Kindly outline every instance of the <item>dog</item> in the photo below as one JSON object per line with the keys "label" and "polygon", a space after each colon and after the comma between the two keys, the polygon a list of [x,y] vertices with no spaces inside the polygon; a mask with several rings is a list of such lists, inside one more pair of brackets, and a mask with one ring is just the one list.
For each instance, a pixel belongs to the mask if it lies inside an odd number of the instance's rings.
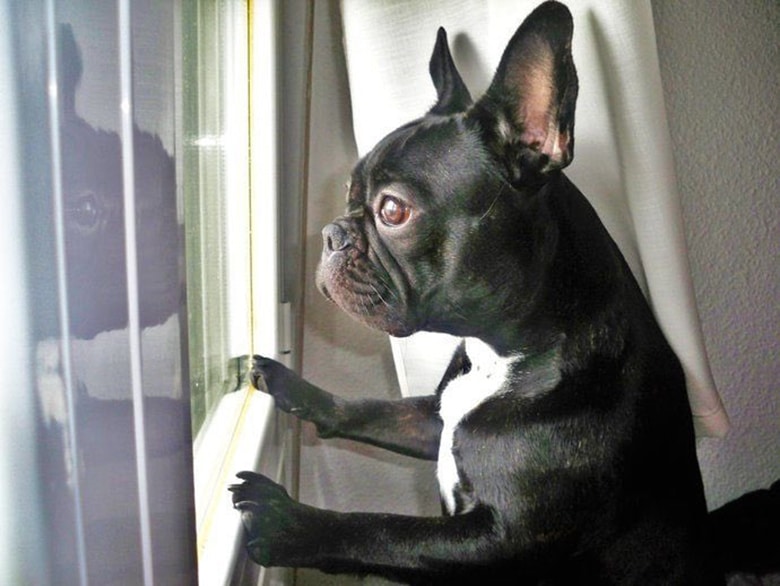
{"label": "dog", "polygon": [[683,371],[618,248],[583,195],[562,172],[574,155],[574,121],[578,82],[571,52],[573,24],[567,7],[546,1],[528,16],[510,40],[488,90],[474,102],[454,64],[443,28],[439,32],[429,66],[438,101],[424,116],[393,131],[355,165],[348,190],[347,213],[325,227],[316,284],[326,297],[362,323],[397,337],[421,331],[445,332],[463,338],[434,394],[391,401],[346,401],[313,385],[270,358],[254,356],[251,381],[272,395],[278,408],[314,424],[320,436],[348,438],[436,462],[444,515],[437,517],[332,512],[295,502],[280,485],[258,474],[244,471],[231,489],[246,531],[249,556],[259,564],[378,575],[412,584],[474,584],[490,576],[506,576],[506,582],[528,584],[719,584],[723,575],[708,562],[707,513]]}

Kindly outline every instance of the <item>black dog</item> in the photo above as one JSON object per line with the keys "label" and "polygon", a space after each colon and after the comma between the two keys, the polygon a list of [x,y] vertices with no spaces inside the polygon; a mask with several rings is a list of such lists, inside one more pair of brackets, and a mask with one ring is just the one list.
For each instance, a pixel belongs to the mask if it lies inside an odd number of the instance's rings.
{"label": "black dog", "polygon": [[517,30],[484,97],[474,103],[453,62],[441,29],[429,67],[439,98],[427,115],[396,130],[380,142],[353,170],[347,213],[326,227],[317,284],[326,296],[363,323],[400,337],[425,329],[464,337],[435,395],[393,401],[345,401],[306,382],[272,359],[255,357],[252,376],[256,386],[264,380],[278,407],[314,423],[322,436],[352,438],[412,456],[436,460],[445,516],[425,518],[385,514],[341,513],[317,509],[293,501],[280,486],[250,471],[239,475],[245,482],[230,488],[248,533],[248,552],[262,565],[312,567],[331,572],[373,573],[417,584],[472,584],[503,571],[511,583],[566,584],[710,584],[723,580],[707,563],[706,512],[683,373],[622,256],[583,195],[560,171],[572,161],[574,116],[578,84],[571,53],[572,19],[564,5],[549,1],[535,10]]}

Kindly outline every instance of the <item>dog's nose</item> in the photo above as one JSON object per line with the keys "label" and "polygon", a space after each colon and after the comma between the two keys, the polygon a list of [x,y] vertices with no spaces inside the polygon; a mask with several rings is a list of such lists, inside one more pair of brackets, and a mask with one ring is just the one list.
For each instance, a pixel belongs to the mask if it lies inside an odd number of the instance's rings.
{"label": "dog's nose", "polygon": [[322,231],[323,241],[323,245],[328,252],[337,252],[346,249],[351,245],[351,241],[349,235],[346,230],[339,225],[334,223],[332,223],[325,226]]}

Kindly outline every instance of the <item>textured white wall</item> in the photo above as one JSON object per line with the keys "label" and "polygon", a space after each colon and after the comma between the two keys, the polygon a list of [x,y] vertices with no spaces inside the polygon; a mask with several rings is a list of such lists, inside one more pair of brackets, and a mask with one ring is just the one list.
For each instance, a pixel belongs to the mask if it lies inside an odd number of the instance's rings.
{"label": "textured white wall", "polygon": [[[779,125],[777,89],[780,85],[780,4],[775,0],[653,0],[658,43],[697,298],[715,378],[732,419],[733,430],[725,440],[702,440],[700,455],[710,505],[715,506],[780,477],[780,302],[780,192],[777,169]],[[343,397],[391,397],[397,394],[388,338],[353,322],[314,291],[313,274],[320,251],[320,228],[343,209],[343,186],[355,157],[336,0],[316,3],[315,21],[314,76],[307,238],[304,361],[304,376]],[[339,510],[376,510],[417,513],[438,511],[432,466],[346,442],[320,442],[306,426],[302,456],[302,501]],[[360,580],[300,571],[298,585],[355,584]]]}
{"label": "textured white wall", "polygon": [[765,486],[780,476],[780,178],[778,173],[780,153],[780,4],[775,0],[653,0],[660,61],[697,300],[713,374],[732,421],[732,432],[723,440],[702,440],[699,454],[710,506],[716,506],[752,489]]}

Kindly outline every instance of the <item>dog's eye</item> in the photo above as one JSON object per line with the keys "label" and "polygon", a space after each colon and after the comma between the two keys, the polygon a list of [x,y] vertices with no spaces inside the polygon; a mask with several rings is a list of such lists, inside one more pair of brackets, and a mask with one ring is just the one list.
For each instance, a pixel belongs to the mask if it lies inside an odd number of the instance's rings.
{"label": "dog's eye", "polygon": [[66,207],[65,211],[68,218],[74,222],[79,228],[86,229],[91,229],[98,223],[100,214],[99,204],[95,196],[92,192],[86,192],[80,195],[74,204]]}
{"label": "dog's eye", "polygon": [[398,198],[390,195],[384,195],[381,201],[378,214],[383,224],[392,227],[397,227],[402,225],[408,221],[411,215],[411,207]]}

